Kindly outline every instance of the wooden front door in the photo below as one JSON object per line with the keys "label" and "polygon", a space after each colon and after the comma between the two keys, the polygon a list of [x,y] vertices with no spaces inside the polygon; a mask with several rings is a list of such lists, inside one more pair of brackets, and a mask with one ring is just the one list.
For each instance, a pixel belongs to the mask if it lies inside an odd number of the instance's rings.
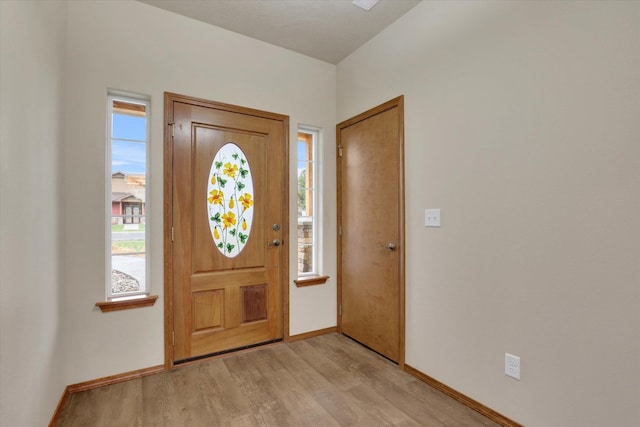
{"label": "wooden front door", "polygon": [[403,167],[403,97],[399,97],[337,125],[338,163],[338,300],[339,308],[338,325],[340,331],[401,365],[404,363],[404,210]]}
{"label": "wooden front door", "polygon": [[288,279],[288,178],[288,117],[280,115],[170,94],[165,94],[166,115],[173,136],[166,139],[165,164],[170,163],[171,182],[165,184],[166,195],[171,205],[165,215],[172,223],[172,239],[167,274],[171,277],[169,301],[173,308],[169,313],[173,347],[169,359],[174,363],[205,355],[271,341],[283,338],[283,289]]}

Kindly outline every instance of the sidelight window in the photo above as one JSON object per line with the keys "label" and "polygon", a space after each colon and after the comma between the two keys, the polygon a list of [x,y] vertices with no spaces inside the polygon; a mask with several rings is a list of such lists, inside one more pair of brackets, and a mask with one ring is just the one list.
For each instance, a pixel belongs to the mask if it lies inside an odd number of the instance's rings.
{"label": "sidelight window", "polygon": [[138,295],[148,293],[149,264],[148,241],[149,230],[148,211],[148,186],[149,98],[111,94],[108,98],[107,171],[106,177],[107,199],[106,237],[107,245],[107,266],[106,293],[108,298]]}
{"label": "sidelight window", "polygon": [[298,132],[298,139],[297,148],[298,154],[297,177],[297,210],[298,214],[297,243],[298,278],[310,277],[319,275],[319,235],[318,182],[318,164],[317,160],[318,146],[318,130],[310,128],[300,128]]}

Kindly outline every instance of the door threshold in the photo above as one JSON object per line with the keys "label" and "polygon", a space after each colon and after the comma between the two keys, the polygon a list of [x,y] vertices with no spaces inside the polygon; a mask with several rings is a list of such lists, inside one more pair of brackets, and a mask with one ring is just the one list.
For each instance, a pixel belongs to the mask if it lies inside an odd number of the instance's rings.
{"label": "door threshold", "polygon": [[213,358],[232,353],[240,352],[246,350],[258,347],[265,346],[283,341],[283,339],[281,338],[271,340],[254,344],[238,347],[221,351],[179,360],[173,362],[173,365],[176,366],[206,359]]}

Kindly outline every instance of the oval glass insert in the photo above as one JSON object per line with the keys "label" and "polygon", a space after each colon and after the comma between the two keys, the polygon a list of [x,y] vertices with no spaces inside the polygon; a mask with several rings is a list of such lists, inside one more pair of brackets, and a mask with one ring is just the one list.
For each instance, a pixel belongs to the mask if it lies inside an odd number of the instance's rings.
{"label": "oval glass insert", "polygon": [[235,143],[229,142],[221,147],[214,157],[209,174],[209,180],[207,192],[207,202],[209,223],[211,232],[215,245],[224,256],[231,258],[235,257],[243,250],[247,243],[250,235],[253,217],[254,195],[253,182],[249,164],[243,151]]}

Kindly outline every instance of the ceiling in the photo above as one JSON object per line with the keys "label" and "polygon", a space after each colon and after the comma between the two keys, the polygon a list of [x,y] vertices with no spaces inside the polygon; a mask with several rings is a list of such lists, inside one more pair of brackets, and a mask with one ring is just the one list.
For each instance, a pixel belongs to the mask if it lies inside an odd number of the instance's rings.
{"label": "ceiling", "polygon": [[334,64],[339,62],[412,8],[422,0],[382,0],[368,12],[352,4],[351,0],[138,0],[144,3],[154,6],[288,49]]}

